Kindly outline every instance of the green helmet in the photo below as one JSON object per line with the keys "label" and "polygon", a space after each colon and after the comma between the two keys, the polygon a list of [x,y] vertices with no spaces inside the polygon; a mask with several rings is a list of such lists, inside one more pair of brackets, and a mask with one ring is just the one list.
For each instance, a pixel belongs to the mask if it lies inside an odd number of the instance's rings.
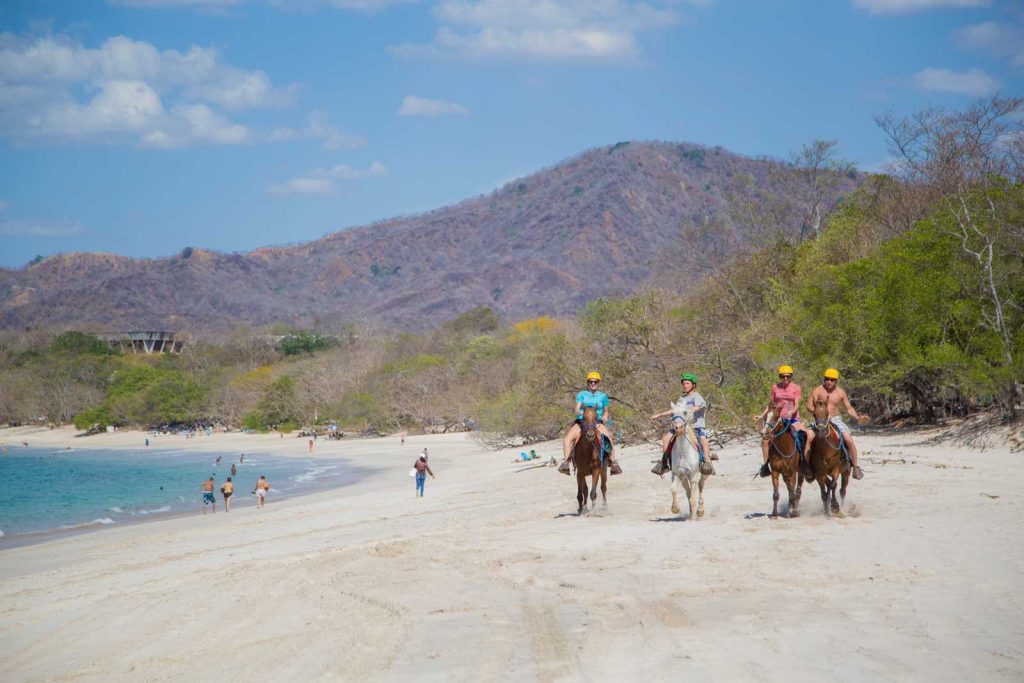
{"label": "green helmet", "polygon": [[683,373],[680,377],[680,381],[690,380],[696,387],[697,383],[697,378],[694,374],[690,373]]}

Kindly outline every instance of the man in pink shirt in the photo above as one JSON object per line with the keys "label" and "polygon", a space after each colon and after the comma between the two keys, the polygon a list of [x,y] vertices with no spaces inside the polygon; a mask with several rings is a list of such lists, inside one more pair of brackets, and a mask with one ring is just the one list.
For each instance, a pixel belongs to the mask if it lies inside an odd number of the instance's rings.
{"label": "man in pink shirt", "polygon": [[[771,431],[768,424],[780,420],[787,420],[790,424],[790,428],[802,432],[804,437],[803,449],[800,455],[801,465],[806,479],[810,473],[807,456],[814,433],[804,428],[800,422],[799,413],[801,394],[801,387],[792,381],[793,370],[790,366],[784,365],[779,368],[779,382],[772,386],[769,402],[765,410],[754,419],[758,421],[764,421],[764,426],[761,431],[763,464],[759,473],[762,478],[770,475],[770,469],[768,464],[769,446]],[[773,416],[770,420],[769,415]]]}

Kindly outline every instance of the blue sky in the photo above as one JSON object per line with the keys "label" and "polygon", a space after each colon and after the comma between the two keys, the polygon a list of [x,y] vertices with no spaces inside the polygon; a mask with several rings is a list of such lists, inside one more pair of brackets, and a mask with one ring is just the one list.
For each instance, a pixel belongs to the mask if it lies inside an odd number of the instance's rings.
{"label": "blue sky", "polygon": [[129,0],[89,1],[6,0],[0,7],[0,267],[19,267],[38,254],[94,250],[148,258],[173,255],[186,245],[229,251],[306,241],[340,229],[435,208],[477,195],[592,147],[627,140],[687,140],[750,155],[787,156],[814,138],[839,139],[842,154],[863,168],[876,169],[887,159],[886,142],[871,118],[881,112],[909,113],[930,105],[958,108],[991,93],[1024,94],[1024,8],[1019,0],[435,0]]}

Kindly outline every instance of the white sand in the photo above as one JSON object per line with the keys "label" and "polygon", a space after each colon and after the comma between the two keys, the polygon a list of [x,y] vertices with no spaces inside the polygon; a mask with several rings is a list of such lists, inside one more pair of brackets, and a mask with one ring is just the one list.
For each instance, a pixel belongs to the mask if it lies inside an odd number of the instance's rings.
{"label": "white sand", "polygon": [[[1024,665],[1024,513],[1013,485],[1021,479],[1022,456],[1002,447],[981,452],[930,443],[920,434],[860,436],[866,479],[852,483],[844,520],[823,518],[816,488],[805,488],[801,518],[770,520],[770,480],[750,480],[759,462],[753,443],[727,448],[706,491],[707,520],[679,522],[669,512],[668,483],[648,474],[653,449],[636,447],[622,453],[625,474],[611,479],[608,514],[577,519],[574,482],[548,468],[513,473],[512,452],[485,453],[464,435],[411,437],[403,448],[396,438],[317,443],[315,454],[348,457],[378,471],[358,486],[222,513],[121,527],[0,552],[0,680],[323,680],[673,680],[700,681],[1023,680]],[[189,440],[161,436],[152,446],[305,455],[305,439],[218,434]],[[3,430],[0,439],[10,446],[24,439],[35,445],[84,445],[67,431]],[[438,477],[417,500],[407,470],[424,444]],[[90,439],[87,446],[137,448],[144,435],[129,432]],[[558,453],[557,444],[543,444],[542,455]]]}

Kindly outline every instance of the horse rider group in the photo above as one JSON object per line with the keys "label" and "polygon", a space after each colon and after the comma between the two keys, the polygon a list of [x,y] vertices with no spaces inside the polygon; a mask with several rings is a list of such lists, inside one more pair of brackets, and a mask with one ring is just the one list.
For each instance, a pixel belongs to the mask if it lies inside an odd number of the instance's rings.
{"label": "horse rider group", "polygon": [[[779,381],[772,386],[766,408],[753,419],[762,423],[761,442],[763,463],[759,475],[766,478],[771,472],[768,462],[769,446],[773,429],[780,421],[797,436],[802,437],[801,464],[806,478],[813,478],[807,457],[815,434],[801,423],[799,413],[802,389],[793,380],[793,368],[783,364],[778,370]],[[858,452],[849,428],[842,419],[840,411],[844,410],[860,424],[867,422],[868,417],[857,412],[853,407],[846,392],[838,386],[839,372],[833,367],[824,371],[821,385],[817,386],[807,398],[805,406],[810,415],[827,414],[828,422],[834,426],[846,447],[854,479],[861,479],[864,475],[858,464]],[[705,423],[707,401],[696,391],[697,377],[687,371],[681,375],[682,395],[677,402],[672,403],[669,410],[649,416],[652,422],[671,415],[671,428],[661,436],[663,454],[667,455],[676,429],[690,427],[698,437],[703,456],[714,460],[718,457],[710,453]],[[606,424],[610,419],[609,395],[597,389],[602,379],[600,373],[593,371],[586,376],[587,387],[576,395],[576,418],[563,438],[563,460],[559,466],[559,471],[566,474],[570,473],[569,460],[574,444],[582,432],[584,407],[594,407],[597,415],[597,431],[611,443],[609,462],[614,471],[618,470],[614,444]]]}

